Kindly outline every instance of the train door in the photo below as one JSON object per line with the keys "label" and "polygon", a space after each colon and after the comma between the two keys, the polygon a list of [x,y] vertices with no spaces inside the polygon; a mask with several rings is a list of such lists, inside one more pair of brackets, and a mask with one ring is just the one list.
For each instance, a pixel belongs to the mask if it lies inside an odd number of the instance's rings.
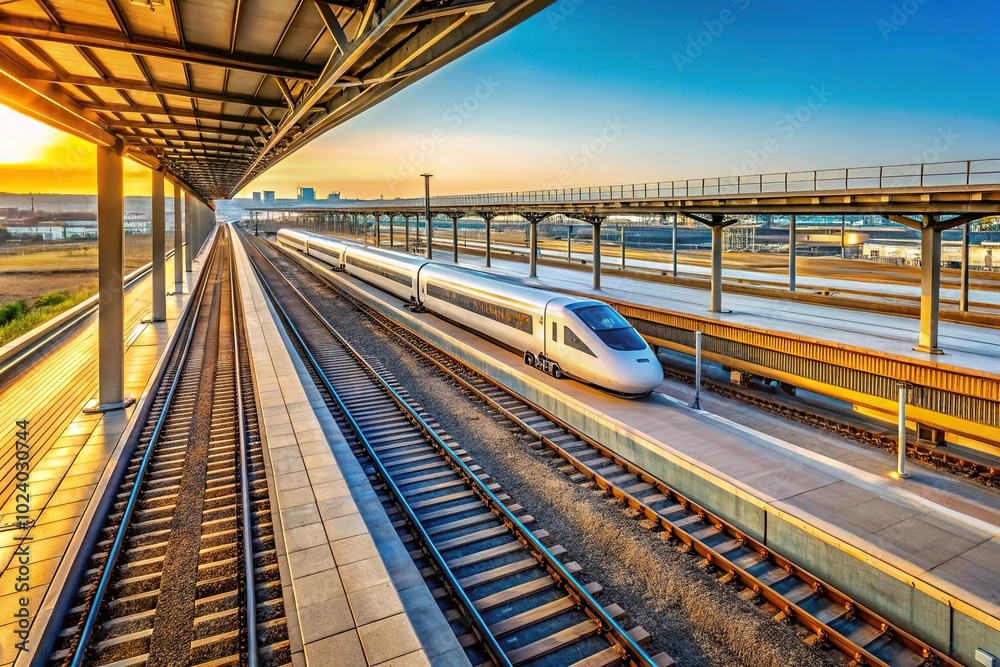
{"label": "train door", "polygon": [[562,346],[564,319],[562,309],[549,304],[545,307],[544,328],[544,352],[546,359],[550,365],[549,372],[554,374],[551,367],[553,364],[557,368],[563,368],[562,359]]}

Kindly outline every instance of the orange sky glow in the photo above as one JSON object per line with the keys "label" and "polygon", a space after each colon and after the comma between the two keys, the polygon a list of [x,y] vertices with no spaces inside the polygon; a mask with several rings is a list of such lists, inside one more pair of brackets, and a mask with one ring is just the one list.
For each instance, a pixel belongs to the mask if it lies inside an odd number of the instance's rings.
{"label": "orange sky glow", "polygon": [[[96,194],[95,149],[93,144],[38,122],[0,104],[0,192],[30,193]],[[124,160],[125,195],[148,195],[151,188],[151,171],[129,160]]]}

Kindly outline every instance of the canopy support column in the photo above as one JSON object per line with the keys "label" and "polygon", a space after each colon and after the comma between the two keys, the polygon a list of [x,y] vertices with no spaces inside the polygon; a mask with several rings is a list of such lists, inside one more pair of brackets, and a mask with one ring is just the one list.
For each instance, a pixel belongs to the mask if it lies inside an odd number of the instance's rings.
{"label": "canopy support column", "polygon": [[737,219],[726,220],[722,214],[712,214],[706,217],[689,213],[684,214],[710,227],[712,231],[710,290],[710,312],[717,313],[724,312],[722,308],[723,239],[724,228],[736,223]]}
{"label": "canopy support column", "polygon": [[185,248],[184,257],[185,272],[189,273],[193,272],[192,257],[194,253],[194,246],[192,230],[192,226],[194,222],[194,199],[189,193],[185,193],[184,198],[184,219],[183,223]]}
{"label": "canopy support column", "polygon": [[575,216],[576,218],[588,223],[592,226],[592,242],[593,280],[593,290],[601,290],[601,225],[607,216],[587,214]]}
{"label": "canopy support column", "polygon": [[970,227],[971,223],[966,223],[962,228],[961,272],[960,310],[967,313],[969,309],[969,288],[970,268],[969,264],[970,258]]}
{"label": "canopy support column", "polygon": [[530,231],[529,238],[529,277],[533,278],[537,278],[537,265],[538,243],[538,221],[529,221],[529,227]]}
{"label": "canopy support column", "polygon": [[672,273],[674,278],[677,278],[678,272],[678,252],[677,245],[678,223],[678,213],[673,213],[672,234]]}
{"label": "canopy support column", "polygon": [[99,289],[98,322],[99,380],[99,399],[85,408],[85,412],[104,412],[123,408],[134,403],[134,399],[127,398],[124,393],[124,227],[123,158],[115,147],[97,146],[98,222],[98,267]]}
{"label": "canopy support column", "polygon": [[593,230],[593,290],[601,290],[601,224],[602,220],[591,222]]}
{"label": "canopy support column", "polygon": [[723,234],[724,228],[720,225],[713,225],[711,229],[712,233],[711,260],[710,312],[715,312],[717,313],[722,311],[722,258]]}
{"label": "canopy support column", "polygon": [[486,245],[485,254],[485,265],[487,268],[491,267],[491,223],[496,214],[488,212],[482,212],[478,214],[485,221],[485,241]]}
{"label": "canopy support column", "polygon": [[165,229],[165,213],[164,176],[162,172],[152,171],[151,205],[152,239],[152,320],[158,323],[166,320]]}
{"label": "canopy support column", "polygon": [[183,286],[184,272],[183,257],[187,254],[183,246],[182,211],[182,198],[180,186],[176,182],[173,186],[173,219],[174,229],[173,233],[174,245],[174,257],[173,262],[174,270],[175,294],[183,293]]}
{"label": "canopy support column", "polygon": [[941,354],[938,343],[941,266],[941,230],[933,225],[933,220],[927,220],[932,216],[924,216],[925,220],[921,235],[921,298],[919,343],[915,350],[935,354]]}
{"label": "canopy support column", "polygon": [[530,211],[531,212],[522,212],[521,216],[529,222],[529,276],[532,278],[537,278],[538,240],[538,223],[552,215],[551,213]]}
{"label": "canopy support column", "polygon": [[790,216],[789,231],[789,291],[792,292],[796,291],[796,258],[797,242],[796,229],[797,217],[795,213]]}

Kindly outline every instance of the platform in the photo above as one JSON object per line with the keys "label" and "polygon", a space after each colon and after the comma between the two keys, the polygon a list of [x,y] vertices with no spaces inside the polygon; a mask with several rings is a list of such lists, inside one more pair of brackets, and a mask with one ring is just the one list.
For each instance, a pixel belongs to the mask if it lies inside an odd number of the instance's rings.
{"label": "platform", "polygon": [[244,247],[234,242],[241,297],[243,303],[265,450],[278,556],[294,664],[315,667],[330,665],[356,666],[469,665],[465,654],[388,518],[368,480],[291,345],[250,266]]}
{"label": "platform", "polygon": [[[201,271],[203,256],[194,261],[193,272],[185,274],[184,293],[167,295],[166,322],[150,322],[152,276],[148,274],[125,293],[125,392],[141,400],[131,408],[100,414],[83,414],[82,409],[98,391],[97,316],[48,348],[43,355],[24,370],[5,379],[0,391],[0,435],[6,451],[0,497],[0,556],[4,572],[0,577],[0,665],[26,664],[32,654],[16,651],[15,616],[20,597],[27,597],[32,618],[29,647],[36,647],[84,537],[80,527],[89,525],[112,468],[122,455],[122,448],[153,377],[157,374],[163,353],[186,306],[190,292]],[[15,420],[29,419],[30,465],[28,515],[35,523],[26,531],[16,525],[19,494],[14,477]],[[30,556],[29,592],[15,591],[20,564],[17,548],[28,544]],[[172,258],[167,259],[167,270],[172,272]]]}
{"label": "platform", "polygon": [[866,457],[863,466],[841,461],[840,452],[828,454],[762,434],[658,393],[644,401],[627,401],[571,381],[554,379],[524,365],[520,357],[427,314],[417,315],[399,308],[399,302],[342,274],[326,271],[326,277],[349,286],[387,314],[494,377],[751,534],[769,546],[945,652],[970,665],[977,647],[1000,654],[1000,494],[956,477],[914,466],[909,481],[893,480],[889,474],[894,468],[891,456]]}
{"label": "platform", "polygon": [[[865,348],[886,354],[973,370],[980,370],[1000,375],[1000,331],[947,322],[940,323],[940,343],[946,354],[940,357],[913,350],[917,343],[919,323],[915,319],[880,313],[871,313],[727,293],[724,298],[725,313],[708,313],[706,290],[693,288],[646,282],[615,276],[613,261],[605,257],[601,291],[591,289],[591,272],[544,265],[538,265],[538,282],[606,298],[612,298],[731,323],[767,329],[801,337],[822,339],[839,345],[856,347],[862,339]],[[491,257],[492,270],[524,279],[527,272],[525,263],[506,259],[498,252]],[[461,264],[483,268],[486,260],[481,256],[460,254]],[[450,254],[438,252],[435,261],[450,262]]]}
{"label": "platform", "polygon": [[[940,323],[940,339],[945,355],[917,352],[919,321],[890,313],[867,312],[744,294],[725,294],[723,313],[709,313],[707,293],[701,289],[641,281],[605,269],[601,290],[592,290],[591,273],[562,267],[538,266],[538,283],[611,302],[653,343],[687,354],[693,354],[695,330],[702,331],[705,358],[740,370],[771,378],[893,417],[898,409],[898,382],[909,383],[908,420],[952,434],[960,444],[995,452],[1000,445],[1000,333],[996,329],[949,322]],[[492,270],[523,279],[527,269],[522,263],[494,255]],[[485,258],[461,255],[460,259],[468,266],[483,268]],[[450,254],[436,253],[439,261],[450,262]]]}

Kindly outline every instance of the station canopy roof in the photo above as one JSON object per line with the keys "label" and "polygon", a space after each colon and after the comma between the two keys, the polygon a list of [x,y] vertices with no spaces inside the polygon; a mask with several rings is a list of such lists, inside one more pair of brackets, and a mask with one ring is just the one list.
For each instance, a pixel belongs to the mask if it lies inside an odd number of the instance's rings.
{"label": "station canopy roof", "polygon": [[45,123],[102,145],[119,147],[127,156],[154,169],[161,169],[202,199],[229,198],[272,165],[326,131],[499,34],[550,4],[549,0],[0,0],[0,101]]}

